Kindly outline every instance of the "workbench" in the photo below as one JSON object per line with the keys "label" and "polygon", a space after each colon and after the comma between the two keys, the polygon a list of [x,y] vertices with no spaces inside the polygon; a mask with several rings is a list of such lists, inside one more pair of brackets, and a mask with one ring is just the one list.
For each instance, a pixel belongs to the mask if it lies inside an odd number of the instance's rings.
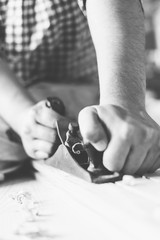
{"label": "workbench", "polygon": [[[0,184],[0,240],[20,240],[43,239],[48,240],[52,239],[77,240],[83,239],[88,240],[92,239],[111,240],[123,239],[124,240],[159,239],[160,230],[159,226],[160,222],[160,171],[155,174],[141,178],[138,178],[131,182],[127,182],[123,180],[115,183],[99,184],[88,183],[78,178],[59,170],[39,162],[33,162],[34,167],[37,171],[31,176],[25,178],[12,180]],[[26,206],[22,204],[23,200],[23,196],[28,194],[30,196],[28,201],[34,205],[27,211]]]}

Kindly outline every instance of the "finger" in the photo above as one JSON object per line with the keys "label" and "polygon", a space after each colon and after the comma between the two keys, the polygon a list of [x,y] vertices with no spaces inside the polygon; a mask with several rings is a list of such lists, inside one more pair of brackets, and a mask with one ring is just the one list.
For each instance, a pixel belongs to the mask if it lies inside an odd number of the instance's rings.
{"label": "finger", "polygon": [[38,123],[34,122],[35,123],[31,122],[30,121],[30,125],[28,124],[23,130],[23,137],[24,135],[25,139],[28,139],[28,141],[32,139],[39,139],[47,141],[53,143],[56,141],[57,137],[57,130],[49,127],[47,127]]}
{"label": "finger", "polygon": [[35,151],[34,154],[33,158],[37,160],[44,160],[48,158],[49,157],[47,153],[42,151]]}
{"label": "finger", "polygon": [[154,173],[156,170],[160,168],[160,154],[159,154],[155,162],[152,167],[148,170],[148,173]]}
{"label": "finger", "polygon": [[154,165],[157,160],[157,159],[160,154],[160,152],[159,151],[151,150],[147,153],[145,160],[144,161],[136,173],[138,175],[143,175],[143,174],[148,172]]}
{"label": "finger", "polygon": [[132,147],[130,152],[127,158],[127,160],[122,171],[123,173],[128,174],[135,174],[140,167],[144,161],[146,157],[148,150],[145,146],[138,146],[134,147]]}
{"label": "finger", "polygon": [[122,140],[116,136],[111,138],[113,139],[110,141],[108,146],[103,155],[103,163],[106,168],[111,171],[115,171],[120,172],[123,167],[130,149],[130,144],[126,141]]}
{"label": "finger", "polygon": [[47,127],[54,128],[56,128],[56,124],[57,120],[61,118],[62,116],[50,108],[49,109],[46,105],[46,100],[42,101],[35,105],[34,109],[33,107],[33,112],[35,121]]}
{"label": "finger", "polygon": [[47,141],[53,144],[54,143],[56,142],[57,138],[57,132],[56,130],[49,127],[48,127],[38,124],[37,123],[33,131],[33,135],[32,133],[33,138],[39,139],[42,140]]}
{"label": "finger", "polygon": [[96,109],[93,107],[88,107],[84,109],[79,113],[79,121],[80,131],[82,135],[84,142],[89,142],[99,151],[104,151],[106,148],[108,144],[108,142],[107,135],[103,126],[99,118],[98,117]]}
{"label": "finger", "polygon": [[32,151],[32,154],[35,156],[33,157],[37,156],[34,154],[38,151],[40,151],[46,153],[46,158],[47,158],[52,154],[53,144],[49,142],[41,140],[35,139],[37,140],[33,140],[32,143],[31,147]]}

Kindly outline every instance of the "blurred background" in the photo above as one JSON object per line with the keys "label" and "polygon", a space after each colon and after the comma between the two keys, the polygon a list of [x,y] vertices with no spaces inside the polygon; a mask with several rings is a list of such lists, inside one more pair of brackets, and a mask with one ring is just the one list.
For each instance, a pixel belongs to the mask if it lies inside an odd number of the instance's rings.
{"label": "blurred background", "polygon": [[148,89],[151,89],[156,92],[157,97],[160,97],[160,0],[143,0],[143,4],[145,12],[145,18],[146,38],[146,61],[147,81],[147,85]]}

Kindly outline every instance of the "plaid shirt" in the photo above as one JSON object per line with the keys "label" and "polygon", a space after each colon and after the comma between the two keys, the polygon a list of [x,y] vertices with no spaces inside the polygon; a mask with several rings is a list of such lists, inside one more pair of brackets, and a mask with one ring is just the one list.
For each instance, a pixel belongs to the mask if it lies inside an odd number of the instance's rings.
{"label": "plaid shirt", "polygon": [[[87,21],[78,6],[77,0],[0,0],[0,54],[3,59],[5,51],[5,58],[11,68],[16,74],[18,78],[23,85],[29,85],[37,81],[69,82],[82,80],[89,81],[97,78],[97,69],[95,52],[88,27]],[[85,1],[79,0],[79,3],[83,11],[85,8]]]}
{"label": "plaid shirt", "polygon": [[80,8],[85,13],[83,15],[78,6],[77,0],[0,0],[0,54],[1,58],[5,57],[11,68],[16,74],[21,83],[25,85],[28,85],[38,81],[70,82],[75,81],[92,80],[97,79],[97,68],[95,52],[88,27],[86,17],[85,6],[86,0],[78,0]]}

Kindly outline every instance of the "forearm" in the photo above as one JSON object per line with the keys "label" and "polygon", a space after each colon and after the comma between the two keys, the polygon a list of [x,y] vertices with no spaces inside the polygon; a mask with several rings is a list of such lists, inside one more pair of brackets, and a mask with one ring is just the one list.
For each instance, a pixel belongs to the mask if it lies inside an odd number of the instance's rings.
{"label": "forearm", "polygon": [[4,61],[0,59],[0,114],[9,125],[17,132],[18,132],[20,122],[19,121],[19,117],[24,110],[29,107],[33,105],[35,101],[32,98],[28,93],[18,82],[18,81],[15,76]]}
{"label": "forearm", "polygon": [[96,50],[100,83],[100,102],[103,104],[114,104],[129,108],[133,107],[144,108],[145,102],[145,63],[144,56],[145,50],[144,46],[145,41],[144,22],[144,16],[140,4],[138,0],[87,0],[87,16],[91,33]]}

